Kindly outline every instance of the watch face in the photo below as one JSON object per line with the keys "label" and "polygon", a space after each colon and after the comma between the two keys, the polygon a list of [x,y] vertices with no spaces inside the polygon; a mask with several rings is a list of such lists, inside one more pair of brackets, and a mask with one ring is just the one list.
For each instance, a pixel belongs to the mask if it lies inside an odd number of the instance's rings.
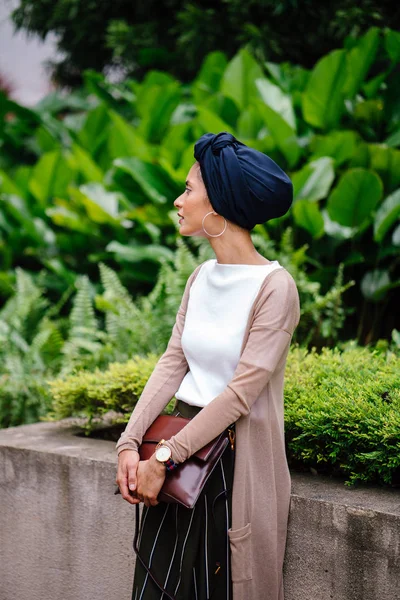
{"label": "watch face", "polygon": [[164,462],[168,460],[171,456],[171,450],[167,446],[163,446],[159,448],[158,448],[156,452],[156,457],[158,461]]}

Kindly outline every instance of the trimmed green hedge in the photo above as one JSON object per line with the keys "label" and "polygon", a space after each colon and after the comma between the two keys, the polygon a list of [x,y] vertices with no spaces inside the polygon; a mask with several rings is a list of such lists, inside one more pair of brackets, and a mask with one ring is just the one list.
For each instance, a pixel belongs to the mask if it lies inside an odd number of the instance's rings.
{"label": "trimmed green hedge", "polygon": [[[400,356],[384,349],[360,347],[350,342],[342,350],[325,348],[319,353],[294,345],[288,357],[285,385],[285,426],[289,466],[293,468],[313,468],[321,472],[345,476],[347,484],[362,482],[392,484],[398,481],[400,470]],[[53,411],[48,419],[57,419],[72,415],[89,417],[86,427],[87,432],[93,429],[95,417],[111,410],[121,413],[114,422],[126,422],[158,359],[157,355],[152,354],[145,358],[136,356],[124,364],[113,363],[106,371],[85,372],[49,382],[53,398]],[[174,404],[171,400],[167,410]]]}
{"label": "trimmed green hedge", "polygon": [[394,354],[348,344],[344,351],[324,348],[320,354],[300,348],[295,348],[289,353],[285,389],[285,424],[289,463],[293,466],[299,463],[320,471],[346,475],[348,484],[359,481],[391,484],[398,480],[400,472],[400,358]]}

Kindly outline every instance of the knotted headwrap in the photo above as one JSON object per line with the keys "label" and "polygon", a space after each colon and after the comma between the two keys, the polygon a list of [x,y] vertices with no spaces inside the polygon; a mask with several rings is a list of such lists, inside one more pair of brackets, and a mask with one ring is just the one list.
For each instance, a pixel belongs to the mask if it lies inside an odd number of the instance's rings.
{"label": "knotted headwrap", "polygon": [[210,133],[205,134],[195,143],[194,152],[195,159],[199,162],[202,176],[210,202],[217,213],[246,229],[251,230],[256,224],[265,222],[270,219],[282,216],[289,210],[293,199],[293,185],[286,173],[269,157],[261,152],[251,148],[236,139],[231,133],[222,132],[215,135]]}

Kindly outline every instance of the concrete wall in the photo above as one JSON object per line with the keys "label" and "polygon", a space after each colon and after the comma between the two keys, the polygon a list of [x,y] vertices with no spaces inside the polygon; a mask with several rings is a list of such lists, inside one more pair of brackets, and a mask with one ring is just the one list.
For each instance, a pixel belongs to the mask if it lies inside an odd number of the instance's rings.
{"label": "concrete wall", "polygon": [[[134,563],[132,540],[134,529],[134,509],[114,494],[116,466],[115,443],[76,436],[70,419],[59,423],[42,423],[0,431],[0,600],[130,600]],[[285,600],[400,600],[400,490],[368,489],[353,490],[324,478],[292,474],[292,497],[285,567]]]}

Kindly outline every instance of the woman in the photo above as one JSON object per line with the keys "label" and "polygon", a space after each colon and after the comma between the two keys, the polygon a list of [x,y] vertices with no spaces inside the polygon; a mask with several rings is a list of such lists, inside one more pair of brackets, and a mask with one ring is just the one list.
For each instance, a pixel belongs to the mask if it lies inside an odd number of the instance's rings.
{"label": "woman", "polygon": [[[250,232],[255,225],[283,215],[289,210],[293,196],[292,182],[278,165],[267,156],[243,144],[230,134],[223,132],[216,135],[204,134],[195,145],[195,163],[189,171],[185,192],[173,202],[180,216],[180,234],[187,236],[202,236],[209,240],[216,257],[199,265],[189,277],[168,346],[152,373],[117,445],[118,457],[117,483],[124,499],[133,504],[144,501],[140,529],[139,548],[153,574],[172,596],[180,600],[283,600],[282,575],[290,497],[290,477],[285,454],[283,410],[283,377],[289,345],[300,314],[298,293],[293,278],[277,261],[269,261],[257,252],[252,242]],[[166,466],[154,456],[148,461],[140,461],[137,451],[144,433],[174,395],[178,400],[176,411],[192,419],[183,429],[164,443],[171,468],[181,463],[231,425],[235,426],[235,444],[227,448],[193,509],[156,502],[166,475]],[[165,597],[137,560],[131,600],[158,600]]]}

